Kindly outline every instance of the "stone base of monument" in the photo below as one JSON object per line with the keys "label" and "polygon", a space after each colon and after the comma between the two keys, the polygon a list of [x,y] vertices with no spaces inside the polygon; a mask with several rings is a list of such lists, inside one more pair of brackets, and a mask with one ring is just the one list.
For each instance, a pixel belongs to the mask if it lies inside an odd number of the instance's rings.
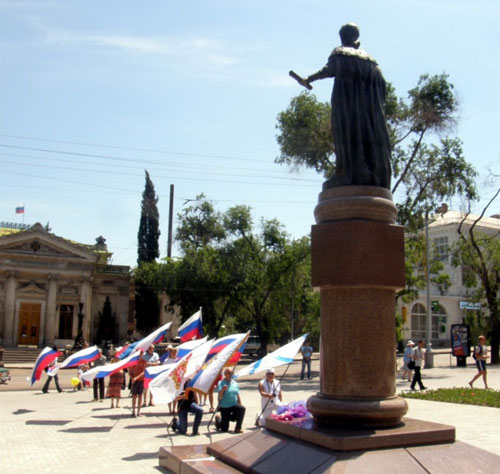
{"label": "stone base of monument", "polygon": [[404,418],[398,427],[383,429],[318,428],[311,419],[282,422],[266,419],[267,428],[254,430],[210,444],[159,448],[159,465],[169,472],[186,474],[191,473],[235,473],[242,472],[259,474],[352,473],[425,473],[454,474],[461,472],[500,472],[500,456],[455,440],[455,428],[451,426]]}

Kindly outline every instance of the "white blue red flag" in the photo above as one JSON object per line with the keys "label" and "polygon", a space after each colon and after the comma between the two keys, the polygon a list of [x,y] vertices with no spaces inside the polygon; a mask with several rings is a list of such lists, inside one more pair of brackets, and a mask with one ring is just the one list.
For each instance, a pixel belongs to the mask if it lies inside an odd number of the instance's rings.
{"label": "white blue red flag", "polygon": [[291,363],[302,346],[308,334],[304,334],[304,335],[279,348],[261,359],[245,367],[244,367],[235,374],[234,379],[246,375],[251,375],[285,364]]}
{"label": "white blue red flag", "polygon": [[178,329],[178,335],[182,343],[188,341],[195,339],[199,339],[203,337],[202,318],[202,311],[200,307],[200,310],[195,313],[182,324]]}
{"label": "white blue red flag", "polygon": [[157,377],[162,374],[162,373],[171,371],[173,367],[173,364],[170,364],[166,365],[160,365],[147,367],[145,371],[144,382],[144,388],[148,388],[149,384]]}
{"label": "white blue red flag", "polygon": [[[177,350],[177,354],[176,358],[179,359],[183,357],[200,345],[205,343],[209,338],[205,337],[201,339],[192,340],[179,345],[175,349]],[[162,363],[170,356],[170,351],[166,351],[160,358],[160,362]]]}
{"label": "white blue red flag", "polygon": [[100,357],[100,353],[98,347],[94,345],[94,346],[83,349],[73,354],[68,357],[60,364],[59,364],[49,371],[49,375],[54,375],[61,369],[77,367],[82,364],[88,364]]}
{"label": "white blue red flag", "polygon": [[233,342],[227,345],[219,352],[207,362],[202,367],[191,379],[188,383],[187,388],[191,389],[203,394],[207,394],[212,385],[219,376],[224,367],[227,365],[239,348],[245,344],[250,332],[249,330],[246,334],[241,334],[233,335]]}
{"label": "white blue red flag", "polygon": [[152,394],[156,404],[165,404],[173,402],[178,395],[183,391],[185,382],[185,373],[187,368],[188,362],[194,351],[192,351],[175,363],[159,367],[166,367],[169,369],[162,373],[149,383],[149,388]]}
{"label": "white blue red flag", "polygon": [[89,382],[96,378],[103,378],[111,375],[114,373],[137,364],[142,354],[142,350],[137,350],[130,355],[124,359],[117,362],[100,366],[95,367],[83,373],[81,377],[84,381]]}
{"label": "white blue red flag", "polygon": [[[223,350],[229,345],[237,339],[242,334],[232,334],[234,335],[225,336],[216,340],[213,344],[207,356],[207,361]],[[241,357],[246,344],[246,339],[245,341],[232,356],[230,361],[228,361],[228,365],[233,365],[237,363]]]}
{"label": "white blue red flag", "polygon": [[43,370],[57,358],[62,353],[49,347],[45,347],[39,355],[35,362],[33,370],[30,379],[29,379],[32,386],[36,381],[40,380]]}
{"label": "white blue red flag", "polygon": [[147,351],[150,345],[159,343],[165,336],[170,328],[172,323],[168,322],[147,336],[140,340],[123,348],[115,354],[115,357],[122,359],[128,356],[132,352],[138,350]]}
{"label": "white blue red flag", "polygon": [[[180,383],[181,390],[184,387],[185,381],[193,375],[200,369],[214,340],[206,341],[200,344],[178,361],[168,365],[158,366],[155,368],[163,368],[163,372],[149,375],[154,381],[150,380],[148,383],[151,389],[156,404],[163,404],[171,402],[178,395],[177,380],[175,376],[171,376],[173,370],[178,367],[179,362],[183,370],[182,379]],[[146,371],[146,378],[148,376],[149,367]],[[187,360],[187,364],[183,363]]]}

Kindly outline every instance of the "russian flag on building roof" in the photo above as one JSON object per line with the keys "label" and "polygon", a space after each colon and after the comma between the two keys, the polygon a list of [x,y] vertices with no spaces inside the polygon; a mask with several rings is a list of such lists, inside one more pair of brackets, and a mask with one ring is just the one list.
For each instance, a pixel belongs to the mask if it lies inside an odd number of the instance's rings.
{"label": "russian flag on building roof", "polygon": [[41,377],[42,371],[59,356],[61,355],[61,352],[55,350],[49,347],[45,347],[36,360],[34,366],[30,379],[31,385],[33,385],[35,381],[39,380]]}
{"label": "russian flag on building roof", "polygon": [[189,341],[193,339],[198,339],[202,338],[203,334],[202,321],[202,311],[200,307],[200,310],[195,313],[179,327],[178,331],[178,335],[182,342]]}
{"label": "russian flag on building roof", "polygon": [[21,214],[25,212],[25,210],[24,205],[22,206],[16,207],[15,210],[16,214]]}

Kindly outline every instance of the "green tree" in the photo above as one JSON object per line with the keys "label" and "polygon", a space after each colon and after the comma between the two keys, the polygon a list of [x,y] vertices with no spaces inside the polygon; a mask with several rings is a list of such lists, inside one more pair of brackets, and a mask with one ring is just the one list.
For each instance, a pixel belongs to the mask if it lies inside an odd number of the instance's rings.
{"label": "green tree", "polygon": [[137,261],[139,265],[144,262],[152,262],[159,257],[159,238],[160,234],[159,225],[159,214],[157,206],[158,198],[155,193],[154,185],[150,178],[149,173],[145,171],[146,176],[145,187],[142,195],[141,212],[138,234],[138,256]]}
{"label": "green tree", "polygon": [[[298,321],[305,326],[308,320],[308,313],[314,305],[308,303],[307,291],[312,294],[310,286],[310,251],[308,238],[292,241],[277,220],[262,221],[260,232],[255,231],[249,206],[233,206],[224,213],[219,212],[201,195],[201,200],[183,210],[178,217],[179,224],[176,235],[183,250],[183,257],[175,262],[170,259],[160,264],[151,263],[140,267],[134,271],[134,280],[158,291],[165,291],[169,296],[171,305],[180,305],[184,320],[202,306],[205,331],[213,338],[221,334],[223,325],[232,330],[243,332],[250,329],[261,335],[264,351],[268,340],[286,340],[290,333],[290,310],[293,299]],[[290,292],[290,283],[295,278],[296,292]]]}
{"label": "green tree", "polygon": [[[150,178],[149,173],[145,170],[145,187],[142,195],[141,212],[138,234],[138,256],[137,260],[139,267],[144,264],[154,262],[159,256],[159,238],[160,234],[159,225],[159,214],[157,206],[158,198],[156,195],[153,183]],[[147,333],[154,329],[158,324],[159,306],[157,293],[155,289],[138,283],[136,286],[135,309],[136,313],[136,325],[138,330]]]}
{"label": "green tree", "polygon": [[487,209],[500,193],[499,188],[494,196],[483,210],[480,216],[473,221],[471,225],[466,226],[466,220],[470,215],[466,214],[458,228],[459,240],[452,253],[452,260],[455,266],[462,266],[465,270],[466,277],[465,282],[466,286],[472,289],[472,298],[476,301],[483,301],[489,313],[488,326],[491,348],[491,364],[498,364],[500,360],[499,356],[500,336],[500,239],[498,233],[491,235],[478,231],[477,228]]}

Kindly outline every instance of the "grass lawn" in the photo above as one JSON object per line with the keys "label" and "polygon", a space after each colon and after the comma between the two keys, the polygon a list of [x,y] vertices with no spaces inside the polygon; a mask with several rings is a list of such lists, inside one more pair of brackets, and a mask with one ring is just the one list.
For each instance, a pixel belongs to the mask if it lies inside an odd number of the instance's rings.
{"label": "grass lawn", "polygon": [[401,394],[402,397],[407,398],[444,402],[475,405],[500,408],[500,391],[489,389],[488,390],[477,388],[445,388],[441,389],[421,391],[417,392],[405,392]]}

